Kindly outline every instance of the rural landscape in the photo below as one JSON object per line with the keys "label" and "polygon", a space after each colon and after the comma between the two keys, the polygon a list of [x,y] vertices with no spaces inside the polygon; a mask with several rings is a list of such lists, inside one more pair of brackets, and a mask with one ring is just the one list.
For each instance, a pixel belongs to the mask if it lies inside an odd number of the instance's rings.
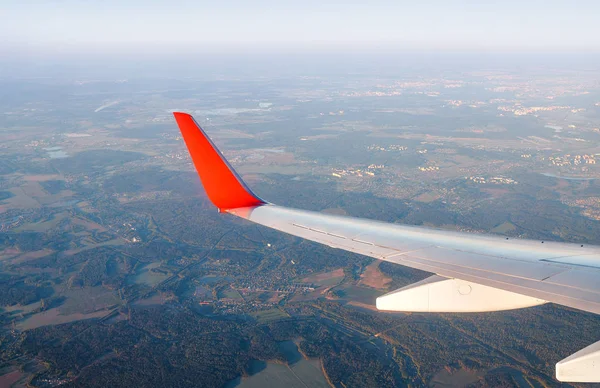
{"label": "rural landscape", "polygon": [[206,197],[171,113],[184,110],[194,116],[257,195],[276,204],[328,213],[475,233],[600,245],[600,80],[596,73],[535,66],[530,71],[511,67],[487,71],[458,69],[452,72],[404,69],[375,76],[366,71],[341,76],[308,71],[300,77],[266,70],[259,76],[212,71],[172,78],[112,75],[0,78],[0,372],[0,387],[48,387],[215,386],[250,388],[274,383],[288,387],[498,386],[555,387],[554,363],[599,339],[600,323],[598,316],[551,304],[521,310],[482,314],[418,314],[378,312],[374,306],[376,297],[425,278],[430,274],[319,245],[218,213]]}

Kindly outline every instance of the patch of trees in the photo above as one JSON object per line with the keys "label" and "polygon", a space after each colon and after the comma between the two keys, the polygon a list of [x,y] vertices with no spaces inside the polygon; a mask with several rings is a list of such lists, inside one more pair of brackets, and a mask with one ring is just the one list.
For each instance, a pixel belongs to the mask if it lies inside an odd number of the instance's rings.
{"label": "patch of trees", "polygon": [[18,160],[20,155],[16,154],[11,154],[13,155],[7,155],[3,157],[0,157],[0,175],[3,175],[12,173],[18,170],[19,168],[16,162],[14,161]]}
{"label": "patch of trees", "polygon": [[43,233],[31,232],[23,232],[15,233],[9,232],[0,234],[0,246],[5,247],[13,247],[25,252],[39,250],[48,247],[48,240]]}
{"label": "patch of trees", "polygon": [[81,269],[73,279],[71,285],[80,287],[85,286],[95,286],[100,284],[103,280],[107,278],[107,265],[109,258],[103,255],[102,256],[90,257],[85,263]]}
{"label": "patch of trees", "polygon": [[67,182],[63,180],[49,180],[47,181],[43,181],[39,182],[45,191],[52,195],[57,194],[61,191],[66,190],[68,187]]}
{"label": "patch of trees", "polygon": [[135,264],[135,260],[128,256],[124,256],[119,252],[110,248],[102,247],[88,250],[86,250],[70,256],[65,255],[59,258],[59,266],[65,271],[72,266],[83,263],[77,274],[71,280],[71,286],[79,287],[88,286],[96,286],[102,284],[107,284],[113,288],[117,288],[122,284],[125,274],[119,269],[119,263],[123,263],[125,272],[131,270]]}
{"label": "patch of trees", "polygon": [[379,349],[353,341],[344,333],[333,329],[317,320],[304,320],[300,321],[279,322],[269,325],[275,339],[282,340],[300,337],[299,349],[301,353],[309,357],[321,358],[325,370],[331,382],[337,386],[342,383],[348,386],[368,386],[387,387],[402,386],[407,385],[398,375],[390,371],[391,366],[382,359],[382,355]]}
{"label": "patch of trees", "polygon": [[[135,261],[148,262],[167,260],[175,260],[187,256],[200,255],[203,251],[197,248],[188,246],[187,244],[170,242],[161,238],[156,238],[146,243],[130,245],[121,248],[129,255],[136,257]],[[136,264],[132,262],[131,264]]]}
{"label": "patch of trees", "polygon": [[2,201],[10,198],[14,196],[15,195],[8,191],[0,191],[0,201]]}
{"label": "patch of trees", "polygon": [[[243,328],[234,322],[206,319],[177,307],[162,306],[154,308],[132,308],[129,313],[130,320],[107,325],[97,321],[84,321],[26,331],[20,344],[21,351],[31,356],[38,356],[50,365],[52,376],[78,375],[77,379],[65,386],[76,387],[151,387],[155,386],[168,387],[219,386],[245,373],[251,354],[262,358],[262,341],[268,341],[268,335],[264,333],[249,336],[243,333]],[[273,346],[267,345],[265,349],[271,357]]]}
{"label": "patch of trees", "polygon": [[4,306],[21,305],[25,305],[36,302],[43,298],[49,298],[54,292],[53,288],[46,284],[46,282],[35,284],[37,282],[27,282],[27,278],[5,275],[0,275],[0,305]]}

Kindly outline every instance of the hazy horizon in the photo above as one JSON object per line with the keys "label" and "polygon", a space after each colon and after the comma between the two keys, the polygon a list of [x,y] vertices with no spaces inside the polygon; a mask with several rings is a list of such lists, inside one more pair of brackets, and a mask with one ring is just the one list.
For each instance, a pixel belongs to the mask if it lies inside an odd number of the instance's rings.
{"label": "hazy horizon", "polygon": [[359,72],[384,74],[391,71],[417,69],[440,71],[461,69],[467,71],[506,68],[522,71],[543,68],[557,68],[579,70],[597,70],[600,62],[600,27],[594,19],[600,12],[600,4],[592,1],[505,1],[501,3],[460,1],[449,3],[439,0],[431,0],[417,3],[404,1],[393,2],[378,0],[366,5],[356,1],[305,1],[301,3],[261,0],[250,2],[231,0],[220,2],[177,0],[172,2],[131,0],[125,4],[114,0],[98,2],[22,0],[7,0],[0,6],[3,22],[0,26],[0,77],[35,77],[68,75],[90,77],[98,76],[119,77],[154,75],[200,76],[204,73],[305,74],[336,72]]}
{"label": "hazy horizon", "polygon": [[405,1],[393,2],[378,0],[365,4],[355,1],[329,1],[277,2],[266,0],[247,2],[232,0],[218,2],[177,0],[172,2],[131,0],[125,4],[114,0],[95,2],[26,0],[22,1],[7,0],[0,8],[5,20],[0,27],[0,49],[15,48],[26,51],[54,50],[69,51],[93,48],[101,51],[177,47],[196,45],[207,47],[304,47],[316,45],[322,47],[361,47],[375,44],[416,50],[511,51],[600,51],[600,28],[594,17],[600,13],[600,4],[587,0],[520,1],[486,2],[457,1],[450,3],[439,0],[430,0],[418,3]]}

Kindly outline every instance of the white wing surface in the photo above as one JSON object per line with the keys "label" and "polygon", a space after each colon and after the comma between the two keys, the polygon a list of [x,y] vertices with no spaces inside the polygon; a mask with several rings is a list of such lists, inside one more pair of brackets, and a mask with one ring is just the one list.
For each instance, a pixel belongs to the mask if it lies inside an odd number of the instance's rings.
{"label": "white wing surface", "polygon": [[540,299],[594,313],[600,314],[600,251],[598,247],[542,241],[523,240],[445,231],[433,229],[384,223],[368,220],[322,214],[315,212],[291,209],[268,204],[257,207],[227,210],[230,214],[238,215],[251,221],[303,238],[337,248],[433,273],[444,277],[460,279]]}

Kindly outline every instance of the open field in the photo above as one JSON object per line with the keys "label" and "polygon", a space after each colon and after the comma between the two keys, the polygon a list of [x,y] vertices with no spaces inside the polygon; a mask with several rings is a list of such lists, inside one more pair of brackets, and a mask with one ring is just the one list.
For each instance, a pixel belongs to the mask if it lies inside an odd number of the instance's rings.
{"label": "open field", "polygon": [[123,245],[127,242],[121,237],[99,243],[91,243],[87,244],[83,247],[71,249],[64,251],[64,255],[73,255],[89,249],[97,248],[105,246],[116,246]]}
{"label": "open field", "polygon": [[154,286],[160,283],[169,277],[171,274],[168,272],[162,273],[164,272],[156,270],[161,267],[161,262],[155,262],[146,265],[138,270],[136,274],[130,277],[129,277],[128,281],[132,283],[139,284],[145,284],[149,286]]}
{"label": "open field", "polygon": [[358,302],[370,305],[375,305],[375,301],[378,296],[382,295],[382,292],[375,289],[352,285],[342,285],[333,289],[341,295],[341,299],[345,300]]}
{"label": "open field", "polygon": [[27,181],[27,182],[20,186],[24,193],[28,196],[36,198],[37,197],[42,197],[48,194],[38,182],[32,181]]}
{"label": "open field", "polygon": [[344,270],[341,268],[331,271],[314,274],[300,279],[300,282],[309,284],[313,284],[316,288],[312,291],[308,293],[298,293],[292,297],[291,301],[304,301],[317,299],[324,296],[330,289],[339,285],[345,278]]}
{"label": "open field", "polygon": [[278,344],[279,349],[284,353],[287,363],[285,364],[252,360],[250,367],[250,376],[233,380],[226,385],[226,388],[231,388],[235,387],[244,388],[281,387],[291,388],[322,387],[330,387],[323,373],[322,364],[320,360],[316,359],[307,359],[303,358],[294,342],[290,341],[285,341]]}
{"label": "open field", "polygon": [[15,257],[21,253],[22,252],[18,249],[14,248],[6,248],[1,251],[0,252],[0,261],[11,259]]}
{"label": "open field", "polygon": [[430,383],[430,387],[435,388],[453,387],[462,386],[466,386],[475,383],[480,380],[480,378],[484,376],[486,372],[473,371],[469,371],[464,369],[460,369],[451,373],[447,369],[443,369],[435,375]]}
{"label": "open field", "polygon": [[28,252],[22,254],[10,260],[11,265],[21,264],[31,260],[34,260],[51,254],[55,252],[54,251],[46,248],[41,250]]}
{"label": "open field", "polygon": [[330,387],[323,375],[316,365],[311,364],[310,361],[305,361],[291,367],[285,364],[267,363],[260,372],[243,379],[237,379],[227,384],[226,388],[232,388],[236,387],[243,388],[284,387],[289,388],[324,387]]}
{"label": "open field", "polygon": [[121,301],[115,291],[109,290],[101,286],[94,287],[86,287],[69,289],[59,294],[67,299],[65,301],[59,308],[61,314],[67,315],[80,312],[85,314],[92,313],[98,310],[104,310],[121,303]]}
{"label": "open field", "polygon": [[259,323],[263,323],[289,317],[289,315],[283,311],[279,309],[273,308],[275,309],[264,310],[251,313],[249,315],[255,318]]}
{"label": "open field", "polygon": [[374,262],[366,267],[364,271],[361,275],[361,279],[358,284],[370,287],[377,289],[385,289],[392,279],[381,272],[379,268],[381,261],[375,260]]}
{"label": "open field", "polygon": [[54,308],[49,310],[36,314],[18,323],[17,326],[20,330],[28,330],[44,326],[61,324],[86,319],[99,318],[105,316],[109,312],[104,310],[86,314],[80,313],[75,313],[66,315],[62,315],[59,308]]}
{"label": "open field", "polygon": [[26,175],[22,178],[26,181],[33,182],[41,182],[55,180],[61,180],[64,178],[60,175],[54,174],[43,174],[37,175],[33,174],[35,175]]}
{"label": "open field", "polygon": [[91,231],[105,232],[107,228],[105,228],[99,224],[79,217],[74,217],[70,219],[71,223],[76,225],[80,225]]}
{"label": "open field", "polygon": [[8,190],[14,195],[14,196],[2,202],[4,202],[0,207],[0,211],[3,209],[29,209],[40,208],[41,206],[38,201],[26,194],[22,187],[15,187]]}
{"label": "open field", "polygon": [[504,233],[513,231],[517,229],[515,225],[508,221],[507,221],[492,229],[491,232],[504,234]]}
{"label": "open field", "polygon": [[[121,302],[114,292],[100,286],[96,287],[88,287],[73,289],[68,289],[56,294],[65,298],[64,303],[58,307],[34,314],[19,322],[16,326],[21,330],[27,330],[43,326],[60,324],[79,320],[103,317],[107,314],[111,308],[120,304]],[[39,308],[41,302],[37,302],[26,306],[13,306],[9,308],[4,308],[8,311],[27,313]]]}
{"label": "open field", "polygon": [[41,304],[40,302],[35,302],[30,304],[22,306],[20,305],[6,306],[2,307],[5,311],[16,314],[27,314],[39,308]]}
{"label": "open field", "polygon": [[139,306],[143,306],[160,305],[165,303],[168,299],[163,295],[159,293],[157,293],[148,298],[136,300],[134,304]]}
{"label": "open field", "polygon": [[302,279],[302,282],[307,283],[312,283],[319,286],[332,286],[338,284],[344,276],[344,270],[341,268],[335,270],[323,273],[314,274],[309,276]]}
{"label": "open field", "polygon": [[437,194],[432,192],[426,192],[421,194],[414,198],[412,198],[416,201],[426,203],[430,203],[435,201],[439,199],[441,197]]}
{"label": "open field", "polygon": [[238,301],[243,301],[243,297],[242,296],[237,290],[229,288],[226,289],[219,293],[218,297],[221,299],[228,299]]}
{"label": "open field", "polygon": [[46,221],[39,222],[35,223],[25,224],[17,228],[15,231],[19,232],[21,231],[46,232],[54,228],[64,219],[68,217],[68,215],[66,212],[54,214],[51,218]]}
{"label": "open field", "polygon": [[4,387],[9,388],[17,385],[13,385],[15,384],[25,376],[25,374],[17,369],[13,370],[7,371],[0,371],[0,387]]}

